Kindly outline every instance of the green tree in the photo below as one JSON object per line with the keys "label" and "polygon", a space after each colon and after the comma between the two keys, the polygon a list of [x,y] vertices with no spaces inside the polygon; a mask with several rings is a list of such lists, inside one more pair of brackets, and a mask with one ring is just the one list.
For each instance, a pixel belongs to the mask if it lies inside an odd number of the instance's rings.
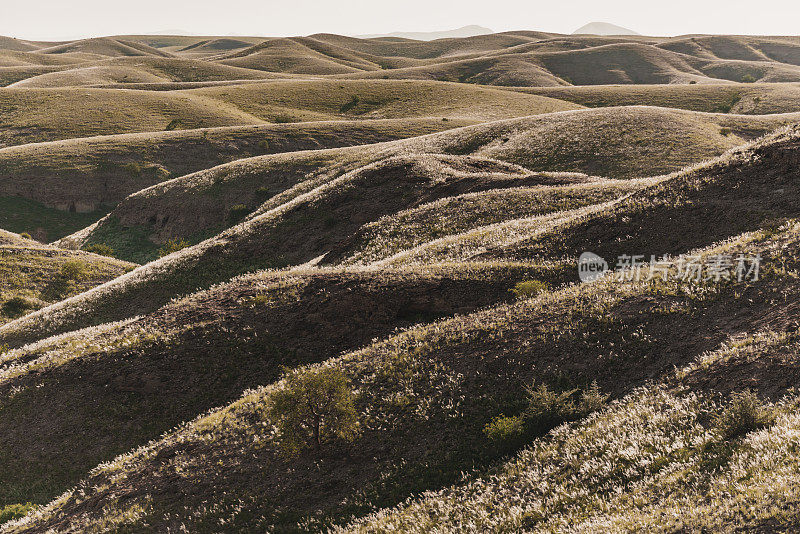
{"label": "green tree", "polygon": [[280,435],[281,447],[288,456],[295,456],[305,449],[311,448],[318,452],[322,449],[323,445],[335,439],[351,442],[357,437],[359,429],[358,416],[355,407],[355,396],[351,389],[348,379],[341,371],[330,368],[287,373],[284,387],[271,395],[267,407],[269,415],[278,428]]}

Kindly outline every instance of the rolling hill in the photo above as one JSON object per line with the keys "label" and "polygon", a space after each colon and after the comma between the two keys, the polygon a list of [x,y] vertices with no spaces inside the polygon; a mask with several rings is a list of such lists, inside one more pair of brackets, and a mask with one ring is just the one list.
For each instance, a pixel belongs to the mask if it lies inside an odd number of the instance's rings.
{"label": "rolling hill", "polygon": [[[524,30],[425,40],[404,37],[127,35],[58,42],[0,39],[0,480],[0,533],[132,532],[793,532],[798,530],[800,339],[800,37],[709,35],[650,37],[590,26],[573,35]],[[600,276],[587,280],[586,257]]]}

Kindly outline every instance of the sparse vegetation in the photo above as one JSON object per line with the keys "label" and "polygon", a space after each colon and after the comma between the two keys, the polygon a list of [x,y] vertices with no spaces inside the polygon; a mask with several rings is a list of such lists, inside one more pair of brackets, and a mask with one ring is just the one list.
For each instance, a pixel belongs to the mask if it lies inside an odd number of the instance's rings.
{"label": "sparse vegetation", "polygon": [[105,244],[101,243],[91,243],[82,248],[87,252],[109,257],[114,257],[114,250],[109,246]]}
{"label": "sparse vegetation", "polygon": [[158,253],[159,257],[163,257],[179,251],[190,246],[189,242],[183,239],[176,239],[174,238],[169,240],[160,248]]}
{"label": "sparse vegetation", "polygon": [[34,505],[30,503],[23,504],[11,504],[1,507],[0,508],[0,525],[7,522],[24,517],[26,515],[31,511],[35,509]]}
{"label": "sparse vegetation", "polygon": [[[594,36],[512,31],[461,39],[364,39],[326,34],[286,38],[127,35],[56,43],[0,38],[0,135],[0,530],[9,534],[32,532],[636,532],[797,531],[800,524],[800,436],[797,309],[800,302],[800,92],[799,41],[792,37],[697,35],[680,37]],[[589,250],[619,268],[622,254],[642,257],[642,279],[626,269],[581,284],[575,261]],[[687,256],[703,266],[758,257],[758,278],[687,276]]]}

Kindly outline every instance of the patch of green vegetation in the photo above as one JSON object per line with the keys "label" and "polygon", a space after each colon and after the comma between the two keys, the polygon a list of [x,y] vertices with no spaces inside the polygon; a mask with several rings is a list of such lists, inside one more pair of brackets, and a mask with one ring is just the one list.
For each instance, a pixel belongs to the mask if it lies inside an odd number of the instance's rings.
{"label": "patch of green vegetation", "polygon": [[317,369],[288,373],[285,379],[285,387],[270,396],[268,411],[271,418],[276,424],[280,432],[279,444],[284,453],[289,457],[293,457],[308,449],[313,449],[317,455],[322,451],[323,445],[334,440],[350,442],[356,438],[359,432],[358,414],[355,409],[355,396],[351,389],[347,378],[340,370],[333,368]]}
{"label": "patch of green vegetation", "polygon": [[350,100],[341,106],[339,110],[342,114],[346,113],[352,110],[357,107],[360,101],[359,96],[353,95]]}
{"label": "patch of green vegetation", "polygon": [[[149,239],[150,229],[146,226],[122,227],[118,219],[113,216],[97,227],[83,249],[88,251],[104,250],[106,256],[109,251],[114,257],[136,263],[143,264],[155,259],[158,255],[159,246]],[[96,247],[91,250],[90,247]]]}
{"label": "patch of green vegetation", "polygon": [[741,81],[744,83],[755,83],[757,80],[753,75],[749,74],[745,74],[742,78]]}
{"label": "patch of green vegetation", "polygon": [[110,257],[114,257],[114,250],[109,246],[103,243],[94,243],[84,246],[83,249],[84,251],[104,256]]}
{"label": "patch of green vegetation", "polygon": [[565,422],[577,420],[601,408],[609,397],[603,394],[594,382],[590,387],[582,391],[576,388],[559,392],[552,390],[545,384],[541,384],[537,387],[531,386],[527,388],[527,405],[521,413],[510,417],[502,414],[491,420],[484,428],[484,433],[488,439],[503,449],[513,450],[534,438]]}
{"label": "patch of green vegetation", "polygon": [[190,246],[190,243],[184,239],[174,238],[169,240],[160,248],[158,253],[159,257],[163,257],[173,253],[181,250]]}
{"label": "patch of green vegetation", "polygon": [[0,508],[0,525],[7,522],[24,517],[37,506],[29,502],[24,504],[11,504]]}
{"label": "patch of green vegetation", "polygon": [[517,283],[510,291],[519,299],[529,298],[535,296],[548,289],[548,285],[544,282],[537,280],[529,280]]}
{"label": "patch of green vegetation", "polygon": [[80,213],[58,210],[34,201],[17,197],[0,197],[0,228],[20,234],[26,234],[44,242],[54,241],[71,234],[92,224],[104,216],[109,210],[105,208],[96,211],[85,213]]}
{"label": "patch of green vegetation", "polygon": [[67,260],[61,267],[59,271],[45,288],[42,292],[42,296],[45,300],[52,301],[60,300],[64,298],[69,294],[75,292],[78,284],[86,278],[87,272],[85,265],[81,261],[75,260]]}
{"label": "patch of green vegetation", "polygon": [[735,106],[740,102],[742,98],[742,94],[736,94],[731,96],[720,104],[718,104],[714,111],[721,113],[730,113]]}
{"label": "patch of green vegetation", "polygon": [[748,390],[732,393],[726,407],[714,417],[713,424],[716,438],[705,442],[700,450],[700,468],[711,473],[726,467],[740,446],[739,439],[749,433],[772,425],[776,418],[776,411],[762,402],[757,395]]}
{"label": "patch of green vegetation", "polygon": [[182,122],[180,119],[172,119],[167,125],[165,128],[165,131],[173,131],[181,128]]}
{"label": "patch of green vegetation", "polygon": [[235,224],[241,221],[250,214],[252,210],[244,204],[236,204],[231,207],[228,211],[227,219],[231,224]]}
{"label": "patch of green vegetation", "polygon": [[0,310],[4,316],[12,318],[17,318],[27,314],[40,308],[40,305],[35,300],[19,295],[13,297],[2,304]]}

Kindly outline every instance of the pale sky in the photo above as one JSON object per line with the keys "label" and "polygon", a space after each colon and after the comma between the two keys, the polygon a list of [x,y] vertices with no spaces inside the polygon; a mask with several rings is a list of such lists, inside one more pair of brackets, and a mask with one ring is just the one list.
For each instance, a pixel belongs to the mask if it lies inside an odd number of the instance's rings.
{"label": "pale sky", "polygon": [[397,0],[389,2],[380,0],[139,0],[119,2],[112,0],[0,0],[0,34],[27,39],[54,40],[94,36],[161,32],[165,30],[181,30],[191,34],[273,36],[307,35],[323,31],[348,35],[404,31],[440,31],[476,23],[498,31],[525,29],[569,33],[591,21],[611,22],[646,35],[677,35],[691,33],[786,35],[800,35],[800,3],[796,0],[669,0],[663,3],[639,0]]}

